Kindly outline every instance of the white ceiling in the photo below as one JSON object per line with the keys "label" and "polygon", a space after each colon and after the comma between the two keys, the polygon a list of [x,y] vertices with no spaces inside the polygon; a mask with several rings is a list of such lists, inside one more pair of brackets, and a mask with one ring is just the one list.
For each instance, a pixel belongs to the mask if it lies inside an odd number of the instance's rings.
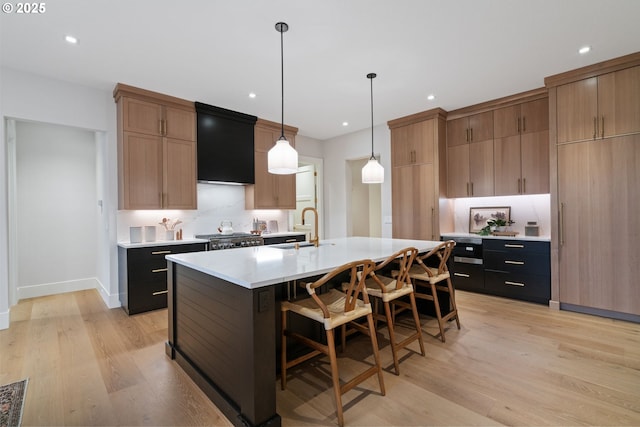
{"label": "white ceiling", "polygon": [[[450,110],[544,86],[544,77],[640,50],[640,0],[201,0],[45,0],[46,11],[42,15],[1,13],[1,65],[109,91],[120,82],[253,115],[280,122],[280,35],[274,28],[277,21],[284,21],[291,27],[284,35],[285,123],[299,127],[300,134],[321,140],[370,127],[370,84],[365,74],[373,71],[379,75],[373,82],[375,124],[436,107]],[[593,46],[590,54],[581,57],[576,50],[584,44]],[[78,45],[69,45],[62,39],[69,33],[80,39]],[[430,92],[438,96],[433,102],[425,99]],[[251,90],[258,95],[254,100],[247,97]]]}

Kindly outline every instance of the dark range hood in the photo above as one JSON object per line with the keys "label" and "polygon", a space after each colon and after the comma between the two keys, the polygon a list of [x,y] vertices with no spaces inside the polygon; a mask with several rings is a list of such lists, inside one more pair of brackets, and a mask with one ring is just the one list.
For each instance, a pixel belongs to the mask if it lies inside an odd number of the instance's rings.
{"label": "dark range hood", "polygon": [[197,114],[197,165],[199,182],[245,184],[254,184],[255,180],[254,167],[254,129],[257,117],[198,102],[194,102]]}

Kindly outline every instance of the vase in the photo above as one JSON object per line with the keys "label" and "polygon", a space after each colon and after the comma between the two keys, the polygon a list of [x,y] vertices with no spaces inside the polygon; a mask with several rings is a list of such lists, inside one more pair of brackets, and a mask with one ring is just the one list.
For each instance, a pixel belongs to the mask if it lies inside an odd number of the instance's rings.
{"label": "vase", "polygon": [[165,240],[174,240],[174,231],[172,230],[166,230],[165,233]]}

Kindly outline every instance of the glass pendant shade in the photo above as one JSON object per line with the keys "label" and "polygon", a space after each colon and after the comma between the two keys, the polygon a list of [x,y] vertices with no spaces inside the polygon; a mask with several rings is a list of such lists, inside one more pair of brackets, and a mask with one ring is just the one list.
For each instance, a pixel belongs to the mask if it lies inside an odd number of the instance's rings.
{"label": "glass pendant shade", "polygon": [[290,174],[295,174],[298,169],[298,153],[289,143],[286,139],[281,138],[276,143],[268,152],[268,173],[283,175]]}
{"label": "glass pendant shade", "polygon": [[374,158],[370,158],[367,163],[362,169],[362,183],[367,184],[378,184],[384,182],[384,169],[380,163]]}

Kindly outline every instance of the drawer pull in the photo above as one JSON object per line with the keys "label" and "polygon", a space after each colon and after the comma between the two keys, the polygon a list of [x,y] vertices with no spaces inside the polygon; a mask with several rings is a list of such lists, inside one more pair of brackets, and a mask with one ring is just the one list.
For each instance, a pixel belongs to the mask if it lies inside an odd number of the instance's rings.
{"label": "drawer pull", "polygon": [[503,282],[507,285],[523,287],[526,285],[524,283],[508,281]]}
{"label": "drawer pull", "polygon": [[160,269],[153,269],[152,272],[154,273],[167,272],[168,270],[168,268],[162,268]]}
{"label": "drawer pull", "polygon": [[168,290],[163,290],[165,291],[161,291],[153,292],[152,295],[154,296],[166,294],[168,293]]}
{"label": "drawer pull", "polygon": [[169,250],[166,250],[162,251],[154,251],[150,254],[154,255],[158,255],[167,254],[173,253]]}
{"label": "drawer pull", "polygon": [[520,265],[524,265],[525,263],[526,262],[520,261],[516,261],[504,260],[505,264]]}
{"label": "drawer pull", "polygon": [[454,276],[469,278],[470,276],[471,275],[460,273],[454,273]]}
{"label": "drawer pull", "polygon": [[523,248],[526,246],[519,244],[505,244],[504,247],[509,248]]}
{"label": "drawer pull", "polygon": [[294,238],[293,239],[289,239],[285,240],[285,243],[290,243],[295,242],[298,240]]}

